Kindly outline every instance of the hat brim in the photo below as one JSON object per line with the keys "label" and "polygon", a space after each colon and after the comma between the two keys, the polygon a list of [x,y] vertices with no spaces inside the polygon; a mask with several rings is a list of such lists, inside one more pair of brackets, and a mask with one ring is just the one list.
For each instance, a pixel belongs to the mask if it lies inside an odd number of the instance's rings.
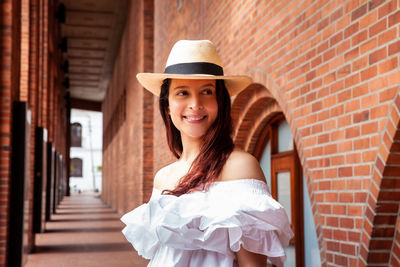
{"label": "hat brim", "polygon": [[160,95],[161,86],[164,80],[168,78],[173,79],[196,79],[200,80],[215,79],[219,79],[224,80],[226,87],[231,97],[232,96],[236,95],[249,86],[252,82],[251,77],[247,76],[221,76],[198,74],[176,74],[154,73],[138,73],[136,76],[139,82],[144,88],[148,90],[155,95],[158,96]]}

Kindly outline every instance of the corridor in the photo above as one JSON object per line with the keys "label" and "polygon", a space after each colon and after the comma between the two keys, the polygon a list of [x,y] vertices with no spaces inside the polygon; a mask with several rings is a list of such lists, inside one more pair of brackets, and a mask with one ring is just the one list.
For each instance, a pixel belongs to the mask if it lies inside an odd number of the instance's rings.
{"label": "corridor", "polygon": [[136,254],[130,244],[126,241],[121,232],[124,224],[119,220],[120,216],[104,204],[99,196],[91,194],[73,194],[69,197],[65,197],[57,209],[57,213],[52,215],[51,221],[46,223],[46,232],[41,234],[36,234],[36,252],[28,255],[28,261],[25,267],[40,267],[55,266],[62,267],[83,266],[87,267],[116,266],[120,267],[127,266],[146,266],[146,261]]}

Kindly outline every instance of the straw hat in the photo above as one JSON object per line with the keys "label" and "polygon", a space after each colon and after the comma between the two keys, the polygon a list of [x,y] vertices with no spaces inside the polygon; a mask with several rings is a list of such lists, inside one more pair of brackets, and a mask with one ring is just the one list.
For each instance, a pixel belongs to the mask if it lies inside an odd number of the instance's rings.
{"label": "straw hat", "polygon": [[164,73],[139,73],[136,77],[142,86],[158,97],[160,93],[160,89],[164,79],[168,78],[175,79],[223,79],[230,95],[236,95],[252,83],[252,79],[247,76],[224,76],[222,64],[216,48],[212,42],[208,40],[180,40],[172,48],[167,61]]}

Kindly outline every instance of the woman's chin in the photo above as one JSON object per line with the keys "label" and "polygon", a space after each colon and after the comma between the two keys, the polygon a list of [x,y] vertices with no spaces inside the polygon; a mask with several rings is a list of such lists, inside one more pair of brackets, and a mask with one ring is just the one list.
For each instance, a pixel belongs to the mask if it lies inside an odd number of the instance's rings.
{"label": "woman's chin", "polygon": [[[183,134],[184,135],[188,138],[191,139],[202,139],[205,134],[205,132],[187,132]],[[182,131],[181,134],[182,135]]]}

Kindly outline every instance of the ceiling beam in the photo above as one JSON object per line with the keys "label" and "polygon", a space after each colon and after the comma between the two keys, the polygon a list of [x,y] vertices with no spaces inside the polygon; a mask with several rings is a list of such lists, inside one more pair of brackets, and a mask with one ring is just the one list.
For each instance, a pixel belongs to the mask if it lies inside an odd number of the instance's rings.
{"label": "ceiling beam", "polygon": [[102,103],[100,102],[93,101],[80,99],[75,98],[71,98],[71,108],[87,110],[92,111],[96,111],[101,112],[101,107]]}

